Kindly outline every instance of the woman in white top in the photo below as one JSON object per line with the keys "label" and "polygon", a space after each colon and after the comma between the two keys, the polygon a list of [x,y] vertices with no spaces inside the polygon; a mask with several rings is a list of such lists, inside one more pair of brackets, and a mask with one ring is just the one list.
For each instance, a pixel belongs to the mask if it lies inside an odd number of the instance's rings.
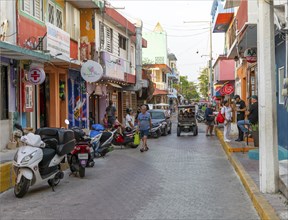
{"label": "woman in white top", "polygon": [[128,127],[132,129],[134,128],[134,120],[132,116],[131,117],[132,109],[128,108],[126,110],[126,114],[127,112],[125,123],[126,121],[125,125],[127,129]]}
{"label": "woman in white top", "polygon": [[224,125],[224,141],[226,142],[230,142],[229,137],[231,129],[232,113],[232,109],[229,105],[229,102],[226,100],[224,100],[223,104],[223,108],[221,109],[221,113],[224,117],[225,118]]}

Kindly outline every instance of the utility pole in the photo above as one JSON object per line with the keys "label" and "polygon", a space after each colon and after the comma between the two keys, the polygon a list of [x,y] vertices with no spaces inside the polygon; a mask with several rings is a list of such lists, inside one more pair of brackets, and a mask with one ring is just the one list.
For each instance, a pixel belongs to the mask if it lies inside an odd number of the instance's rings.
{"label": "utility pole", "polygon": [[[213,98],[213,78],[212,61],[213,60],[212,53],[212,22],[211,20],[209,21],[184,21],[184,23],[209,23],[209,53],[209,84],[210,96],[208,97],[210,102],[212,102]],[[204,56],[208,56],[208,55],[203,55],[200,57]]]}
{"label": "utility pole", "polygon": [[209,62],[210,76],[210,102],[212,102],[213,98],[213,78],[212,63],[212,58],[213,60],[212,55],[212,21],[209,22],[210,39],[210,52],[209,54],[210,58]]}
{"label": "utility pole", "polygon": [[277,121],[276,102],[277,98],[275,93],[276,89],[275,64],[275,45],[274,22],[274,15],[273,0],[258,0],[259,7],[258,12],[257,39],[258,43],[258,65],[259,71],[258,71],[259,115],[259,135],[260,145],[259,152],[260,158],[259,162],[260,190],[264,193],[274,193],[278,192],[279,167],[278,156]]}

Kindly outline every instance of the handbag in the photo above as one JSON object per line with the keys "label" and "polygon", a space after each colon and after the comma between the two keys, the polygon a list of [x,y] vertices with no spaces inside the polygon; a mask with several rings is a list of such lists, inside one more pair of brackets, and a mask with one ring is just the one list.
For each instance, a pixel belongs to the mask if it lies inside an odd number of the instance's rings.
{"label": "handbag", "polygon": [[134,145],[139,145],[140,143],[140,136],[139,132],[136,132],[134,136]]}

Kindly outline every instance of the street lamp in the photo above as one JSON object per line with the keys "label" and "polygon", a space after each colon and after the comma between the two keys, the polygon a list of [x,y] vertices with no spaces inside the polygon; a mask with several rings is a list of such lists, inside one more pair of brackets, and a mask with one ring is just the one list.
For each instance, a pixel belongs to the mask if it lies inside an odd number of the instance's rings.
{"label": "street lamp", "polygon": [[[212,71],[212,22],[210,21],[184,21],[184,23],[209,23],[209,27],[210,43],[209,60],[209,78],[210,94],[210,98],[209,96],[210,101],[212,101],[213,93],[213,79],[212,74],[213,76]],[[205,56],[207,55],[203,55],[200,57]]]}

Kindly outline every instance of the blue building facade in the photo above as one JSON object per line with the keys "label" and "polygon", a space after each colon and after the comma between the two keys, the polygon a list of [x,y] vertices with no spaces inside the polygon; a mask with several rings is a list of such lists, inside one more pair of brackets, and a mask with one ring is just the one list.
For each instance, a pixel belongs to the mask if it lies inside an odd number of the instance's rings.
{"label": "blue building facade", "polygon": [[278,136],[278,145],[288,150],[288,97],[286,96],[282,96],[283,80],[288,77],[286,68],[287,68],[285,60],[287,59],[286,54],[285,35],[284,35],[280,33],[276,35],[275,39],[275,43],[276,65],[276,81],[277,83],[276,87],[277,103]]}

